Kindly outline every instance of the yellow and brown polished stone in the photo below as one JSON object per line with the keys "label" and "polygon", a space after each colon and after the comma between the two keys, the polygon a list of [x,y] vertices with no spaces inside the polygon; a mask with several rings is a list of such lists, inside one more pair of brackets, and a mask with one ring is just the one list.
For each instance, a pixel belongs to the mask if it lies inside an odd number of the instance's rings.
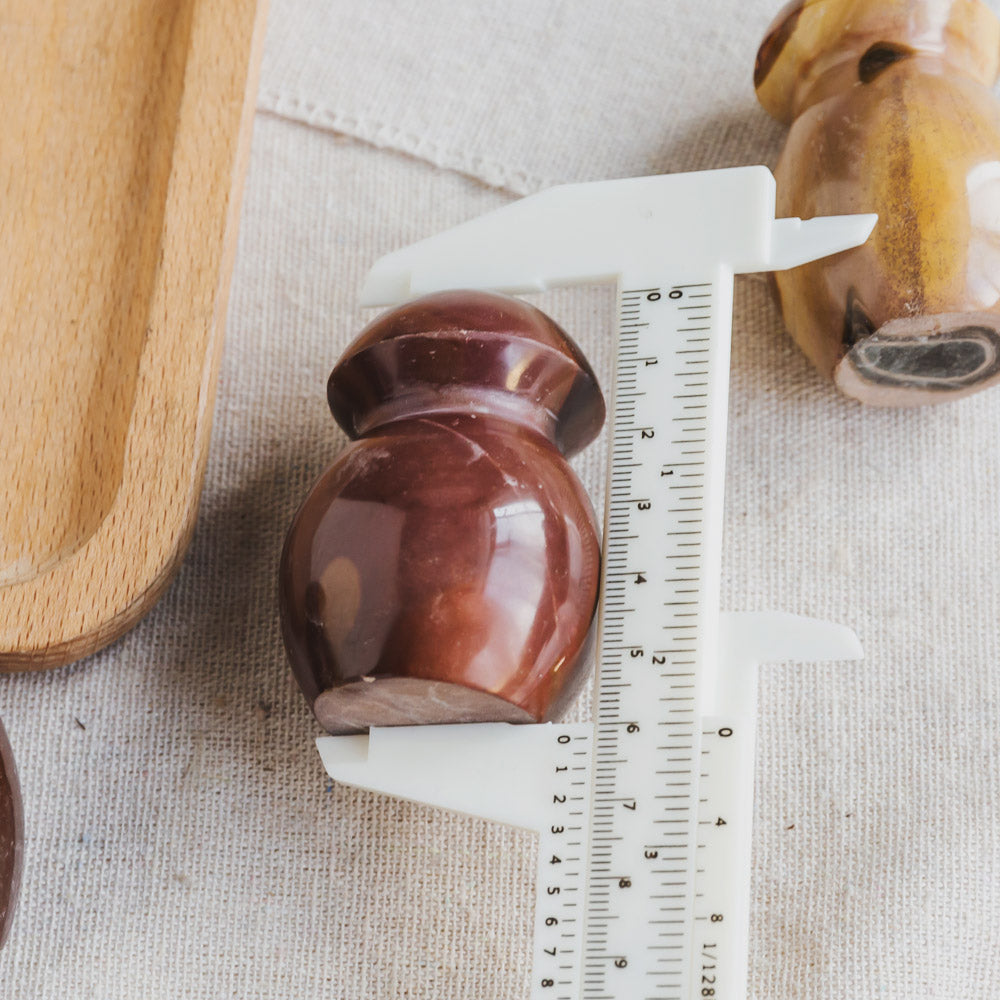
{"label": "yellow and brown polished stone", "polygon": [[873,404],[908,405],[954,399],[1000,381],[1000,105],[990,90],[1000,70],[1000,21],[980,0],[798,0],[781,10],[760,47],[755,72],[757,95],[767,111],[792,127],[776,171],[779,215],[802,217],[876,211],[880,219],[869,241],[863,246],[774,276],[786,325],[809,359],[847,394]]}
{"label": "yellow and brown polished stone", "polygon": [[462,291],[434,294],[384,314],[367,327],[339,361],[329,378],[328,397],[333,416],[354,440],[312,489],[292,523],[280,563],[280,602],[284,640],[293,670],[320,723],[331,733],[358,732],[371,726],[478,721],[533,722],[559,717],[586,679],[599,584],[600,548],[594,513],[585,492],[565,460],[598,436],[606,407],[590,366],[567,334],[539,310],[517,299],[484,292]]}
{"label": "yellow and brown polished stone", "polygon": [[12,752],[4,730],[0,723],[0,948],[4,944],[10,930],[20,883],[23,840],[22,809],[18,782]]}

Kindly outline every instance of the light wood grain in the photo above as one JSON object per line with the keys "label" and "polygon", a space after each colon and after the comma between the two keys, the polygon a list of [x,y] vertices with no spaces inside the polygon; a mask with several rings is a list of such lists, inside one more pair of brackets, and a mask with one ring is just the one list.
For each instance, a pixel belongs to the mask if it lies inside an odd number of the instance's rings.
{"label": "light wood grain", "polygon": [[87,655],[126,631],[151,607],[178,567],[193,528],[206,457],[263,33],[263,2],[246,0],[0,0],[0,259],[0,561],[0,671],[53,666]]}

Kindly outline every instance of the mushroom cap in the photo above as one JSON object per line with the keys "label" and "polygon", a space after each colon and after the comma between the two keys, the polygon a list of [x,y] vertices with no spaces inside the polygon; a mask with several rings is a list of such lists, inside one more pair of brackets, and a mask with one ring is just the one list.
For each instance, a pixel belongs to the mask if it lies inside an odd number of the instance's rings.
{"label": "mushroom cap", "polygon": [[353,439],[394,420],[429,414],[478,411],[500,414],[542,430],[566,456],[578,452],[596,437],[605,419],[605,404],[596,377],[585,357],[565,331],[538,309],[514,297],[484,291],[464,290],[431,294],[382,314],[365,328],[333,369],[328,382],[328,400],[333,416]]}
{"label": "mushroom cap", "polygon": [[[759,101],[771,116],[787,124],[810,103],[809,91],[821,95],[833,89],[856,85],[866,59],[877,58],[880,50],[935,56],[946,60],[955,70],[972,76],[987,86],[992,86],[1000,69],[1000,20],[982,0],[956,0],[943,4],[914,3],[910,0],[792,0],[775,16],[758,50],[753,79]],[[814,87],[826,78],[825,86]]]}

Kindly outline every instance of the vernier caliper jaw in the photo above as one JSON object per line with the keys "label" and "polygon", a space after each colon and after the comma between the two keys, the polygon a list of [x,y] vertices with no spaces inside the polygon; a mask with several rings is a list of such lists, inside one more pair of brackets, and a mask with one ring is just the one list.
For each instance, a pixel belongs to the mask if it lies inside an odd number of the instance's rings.
{"label": "vernier caliper jaw", "polygon": [[757,166],[566,185],[550,188],[382,257],[371,270],[362,289],[362,305],[385,306],[444,289],[478,288],[517,293],[537,292],[555,286],[608,281],[633,273],[698,272],[721,265],[734,273],[785,269],[857,246],[866,240],[877,220],[874,215],[775,220],[775,181],[767,167]]}
{"label": "vernier caliper jaw", "polygon": [[[337,781],[406,799],[539,832],[542,818],[524,792],[537,782],[538,760],[547,753],[549,725],[519,725],[487,723],[373,728],[367,734],[318,738],[317,743],[325,769]],[[864,655],[855,633],[843,625],[781,612],[723,613],[718,678],[706,678],[705,715],[730,718],[756,715],[757,666],[764,662],[854,660]],[[590,723],[559,727],[589,733]],[[752,755],[748,758],[752,782]]]}
{"label": "vernier caliper jaw", "polygon": [[[533,968],[537,973],[552,953],[540,936],[553,898],[547,896],[547,863],[555,851],[563,851],[564,838],[554,836],[551,765],[577,763],[577,779],[591,781],[591,757],[584,772],[573,748],[593,748],[592,724],[513,725],[502,723],[372,728],[368,734],[318,738],[317,744],[325,770],[337,782],[529,830],[539,835]],[[720,618],[721,636],[715,670],[706,662],[703,726],[729,726],[728,755],[714,775],[712,801],[725,803],[729,848],[715,854],[697,877],[698,895],[712,906],[726,911],[727,924],[712,935],[726,949],[713,957],[713,975],[726,983],[732,1000],[745,1000],[750,908],[750,878],[758,666],[761,662],[851,660],[863,656],[856,634],[844,626],[785,613],[723,613]],[[533,974],[531,1000],[549,1000],[547,991],[534,988],[543,980]],[[691,972],[686,997],[699,998],[698,977]],[[569,787],[554,786],[564,797]],[[569,751],[563,758],[554,755],[559,749]],[[567,951],[583,946],[569,941]],[[576,1000],[583,993],[565,992]]]}

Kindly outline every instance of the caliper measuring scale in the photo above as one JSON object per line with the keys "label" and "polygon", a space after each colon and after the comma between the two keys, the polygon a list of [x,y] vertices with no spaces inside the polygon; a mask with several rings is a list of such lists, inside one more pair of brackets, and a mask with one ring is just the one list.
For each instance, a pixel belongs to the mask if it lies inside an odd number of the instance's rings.
{"label": "caliper measuring scale", "polygon": [[774,177],[762,166],[554,187],[386,256],[373,267],[362,294],[365,305],[388,305],[451,287],[526,293],[558,285],[618,280],[619,323],[615,357],[594,722],[590,724],[476,724],[373,729],[366,735],[322,738],[317,742],[327,772],[338,781],[538,831],[540,837],[530,1000],[746,1000],[750,854],[757,664],[762,661],[852,659],[862,654],[854,633],[842,626],[780,613],[720,614],[719,601],[733,274],[795,266],[864,243],[876,221],[874,215],[774,220]]}

